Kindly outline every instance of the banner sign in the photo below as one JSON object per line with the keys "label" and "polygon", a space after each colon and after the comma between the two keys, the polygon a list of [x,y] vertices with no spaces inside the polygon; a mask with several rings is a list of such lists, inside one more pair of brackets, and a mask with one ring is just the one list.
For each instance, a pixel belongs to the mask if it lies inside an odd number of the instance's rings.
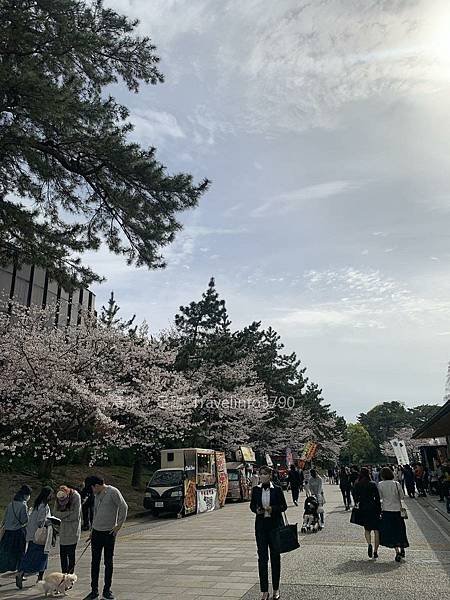
{"label": "banner sign", "polygon": [[409,459],[405,444],[403,440],[399,440],[395,438],[390,441],[392,447],[398,464],[402,466],[409,464]]}
{"label": "banner sign", "polygon": [[318,448],[318,444],[310,441],[306,443],[303,449],[301,456],[301,460],[308,462],[310,462],[315,456]]}
{"label": "banner sign", "polygon": [[255,454],[252,448],[250,447],[240,446],[241,453],[243,462],[256,462],[256,459]]}
{"label": "banner sign", "polygon": [[224,506],[226,498],[228,491],[228,477],[226,465],[226,458],[224,452],[215,451],[216,458],[217,480],[218,494],[218,498],[219,507]]}
{"label": "banner sign", "polygon": [[216,488],[210,488],[198,489],[197,487],[197,513],[209,512],[214,510],[216,505],[217,493]]}
{"label": "banner sign", "polygon": [[289,467],[292,463],[293,465],[293,456],[292,451],[290,448],[286,448],[286,465]]}

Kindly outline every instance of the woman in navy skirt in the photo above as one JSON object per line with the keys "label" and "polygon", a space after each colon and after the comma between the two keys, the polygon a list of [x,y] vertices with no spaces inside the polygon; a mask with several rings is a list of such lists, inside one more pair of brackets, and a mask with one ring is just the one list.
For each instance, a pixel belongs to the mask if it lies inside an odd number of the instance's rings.
{"label": "woman in navy skirt", "polygon": [[[45,571],[48,565],[48,555],[52,541],[51,512],[49,507],[49,503],[53,496],[53,490],[49,487],[43,487],[34,504],[33,510],[30,515],[27,527],[26,536],[26,540],[28,543],[28,548],[21,562],[19,573],[16,576],[16,585],[18,589],[22,589],[24,575],[38,573],[38,581],[42,580]],[[43,539],[36,539],[36,531],[41,528],[45,528]]]}
{"label": "woman in navy skirt", "polygon": [[405,556],[405,548],[409,547],[407,536],[405,521],[401,514],[402,508],[402,501],[404,498],[404,494],[400,484],[394,480],[394,472],[388,467],[384,467],[381,471],[381,475],[382,481],[378,484],[378,489],[381,501],[382,513],[380,528],[380,544],[385,547],[394,548],[396,552],[395,561],[400,562]]}
{"label": "woman in navy skirt", "polygon": [[17,571],[21,561],[25,553],[26,543],[26,527],[28,523],[28,508],[27,503],[30,497],[32,491],[29,486],[23,485],[8,505],[3,520],[4,534],[0,542],[0,573]]}

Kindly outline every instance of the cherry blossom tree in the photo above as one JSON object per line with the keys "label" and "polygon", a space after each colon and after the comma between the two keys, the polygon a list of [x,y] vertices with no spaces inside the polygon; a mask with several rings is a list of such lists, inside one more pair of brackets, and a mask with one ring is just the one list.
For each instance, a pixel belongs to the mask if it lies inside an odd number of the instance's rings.
{"label": "cherry blossom tree", "polygon": [[120,351],[120,340],[115,331],[96,327],[90,318],[83,316],[79,327],[63,329],[52,327],[52,309],[26,308],[13,303],[11,314],[0,311],[0,453],[10,458],[27,456],[38,462],[40,475],[44,477],[50,477],[54,464],[83,449],[88,449],[94,460],[119,436],[120,425],[113,420],[107,412],[121,391],[118,381],[117,365],[113,359],[111,350]]}
{"label": "cherry blossom tree", "polygon": [[116,397],[109,409],[109,415],[123,428],[119,443],[120,447],[130,449],[134,456],[132,484],[137,487],[141,484],[142,464],[144,460],[157,458],[161,448],[172,446],[178,447],[182,446],[191,422],[191,416],[195,398],[191,384],[182,374],[173,368],[177,355],[177,350],[166,345],[163,341],[147,337],[145,326],[132,337],[125,340],[127,351],[118,353],[117,361],[122,361],[120,379],[123,386],[122,393]]}

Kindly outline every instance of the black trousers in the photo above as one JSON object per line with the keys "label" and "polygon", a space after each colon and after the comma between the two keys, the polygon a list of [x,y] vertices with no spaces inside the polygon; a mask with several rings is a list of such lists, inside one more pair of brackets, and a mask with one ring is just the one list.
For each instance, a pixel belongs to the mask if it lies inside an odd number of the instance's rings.
{"label": "black trousers", "polygon": [[300,489],[299,486],[292,486],[291,484],[291,489],[293,502],[297,502],[299,497],[299,493]]}
{"label": "black trousers", "polygon": [[258,556],[258,565],[260,585],[261,592],[268,592],[269,583],[268,574],[269,551],[270,549],[270,556],[272,580],[273,590],[279,590],[281,567],[281,560],[280,553],[274,547],[272,540],[271,532],[273,528],[273,523],[271,518],[264,518],[255,531]]}
{"label": "black trousers", "polygon": [[73,574],[75,566],[75,558],[76,548],[77,544],[68,545],[64,545],[60,544],[60,555],[61,569],[62,573],[67,574]]}
{"label": "black trousers", "polygon": [[113,573],[113,563],[114,549],[116,537],[112,533],[94,530],[92,530],[91,543],[92,558],[91,567],[91,590],[98,593],[98,586],[100,566],[102,551],[104,554],[104,563],[105,567],[104,584],[104,592],[110,591]]}
{"label": "black trousers", "polygon": [[89,502],[86,502],[86,503],[82,505],[83,527],[85,530],[89,530],[93,520],[93,504]]}
{"label": "black trousers", "polygon": [[341,492],[343,499],[344,503],[346,507],[351,505],[351,489],[349,488],[341,488]]}

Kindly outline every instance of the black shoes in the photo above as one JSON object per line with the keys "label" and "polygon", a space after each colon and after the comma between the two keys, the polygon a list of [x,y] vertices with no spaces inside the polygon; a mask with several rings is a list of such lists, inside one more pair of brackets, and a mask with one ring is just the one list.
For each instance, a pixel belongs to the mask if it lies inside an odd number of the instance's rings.
{"label": "black shoes", "polygon": [[23,576],[20,572],[19,574],[17,574],[15,579],[16,581],[16,587],[21,590],[22,588],[23,590]]}
{"label": "black shoes", "polygon": [[395,561],[399,563],[400,561],[401,563],[401,554],[399,553],[397,553],[395,557]]}
{"label": "black shoes", "polygon": [[403,558],[405,558],[405,549],[403,548],[401,548],[400,555]]}
{"label": "black shoes", "polygon": [[373,554],[373,549],[372,544],[368,544],[368,554],[369,558],[372,558]]}
{"label": "black shoes", "polygon": [[99,599],[99,596],[98,592],[92,591],[82,600],[95,600]]}
{"label": "black shoes", "polygon": [[103,600],[115,600],[115,598],[112,592],[110,590],[108,591],[104,591],[102,595]]}
{"label": "black shoes", "polygon": [[376,552],[373,553],[373,558],[376,559],[378,558],[378,553]]}

